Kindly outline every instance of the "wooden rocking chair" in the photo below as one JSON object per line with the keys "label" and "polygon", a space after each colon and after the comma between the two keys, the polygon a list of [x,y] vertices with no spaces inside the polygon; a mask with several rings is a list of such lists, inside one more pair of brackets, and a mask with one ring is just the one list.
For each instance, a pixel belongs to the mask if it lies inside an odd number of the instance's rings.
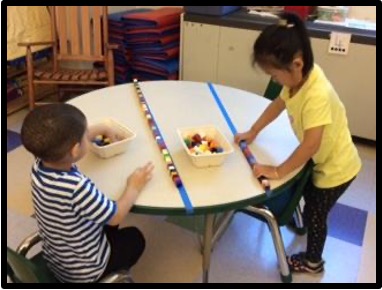
{"label": "wooden rocking chair", "polygon": [[[27,73],[28,79],[29,107],[32,111],[36,104],[34,85],[56,85],[60,88],[68,86],[72,88],[83,88],[97,86],[110,86],[114,85],[114,63],[112,49],[119,47],[108,43],[108,35],[107,6],[50,6],[52,33],[52,42],[36,42],[32,43],[24,42],[18,45],[26,47]],[[31,46],[40,45],[48,45],[52,45],[53,51],[53,59],[52,70],[40,70],[34,69]],[[95,63],[94,62],[103,64],[103,67],[99,69],[66,69],[62,67],[62,61],[70,62],[72,66],[79,67],[84,67],[85,62]]]}

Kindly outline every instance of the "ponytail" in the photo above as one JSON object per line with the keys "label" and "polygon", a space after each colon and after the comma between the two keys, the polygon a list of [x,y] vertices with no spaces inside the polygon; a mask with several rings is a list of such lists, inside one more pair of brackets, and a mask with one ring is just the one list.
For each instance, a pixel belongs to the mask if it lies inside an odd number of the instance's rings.
{"label": "ponytail", "polygon": [[295,58],[296,54],[301,53],[304,64],[302,71],[303,76],[306,76],[313,67],[314,63],[314,59],[310,41],[307,31],[303,22],[300,17],[293,13],[288,13],[284,12],[279,16],[280,18],[279,24],[271,25],[264,30],[257,39],[254,45],[254,53],[253,62],[263,65],[270,65],[279,69],[288,69]]}

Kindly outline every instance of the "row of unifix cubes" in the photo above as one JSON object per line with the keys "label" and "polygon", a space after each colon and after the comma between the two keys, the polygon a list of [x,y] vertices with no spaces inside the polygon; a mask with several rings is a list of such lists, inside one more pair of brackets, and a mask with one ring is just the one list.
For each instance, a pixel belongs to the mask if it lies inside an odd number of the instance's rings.
{"label": "row of unifix cubes", "polygon": [[151,112],[138,83],[137,79],[134,79],[133,81],[136,92],[143,112],[150,128],[157,143],[165,161],[171,178],[177,188],[182,187],[182,182],[171,156],[168,150],[164,140],[161,134],[154,118]]}
{"label": "row of unifix cubes", "polygon": [[[243,153],[247,161],[251,168],[256,164],[256,160],[252,153],[251,152],[246,142],[245,141],[241,141],[240,143],[239,141],[239,146]],[[266,193],[269,193],[270,189],[270,184],[268,179],[262,176],[261,175],[258,179],[262,187],[265,189]]]}

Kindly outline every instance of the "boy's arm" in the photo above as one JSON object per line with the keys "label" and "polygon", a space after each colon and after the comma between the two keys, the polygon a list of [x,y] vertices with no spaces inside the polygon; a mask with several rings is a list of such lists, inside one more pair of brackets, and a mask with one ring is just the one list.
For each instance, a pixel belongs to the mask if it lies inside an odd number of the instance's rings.
{"label": "boy's arm", "polygon": [[121,197],[116,201],[116,205],[117,209],[113,217],[109,220],[108,224],[111,225],[117,225],[121,223],[124,218],[131,209],[133,205],[139,194],[139,192],[137,189],[133,188],[126,187]]}
{"label": "boy's arm", "polygon": [[116,202],[117,209],[113,217],[109,220],[108,225],[116,225],[120,224],[131,209],[143,188],[152,177],[152,171],[154,167],[152,163],[147,163],[144,167],[138,168],[128,177],[126,188],[121,196]]}

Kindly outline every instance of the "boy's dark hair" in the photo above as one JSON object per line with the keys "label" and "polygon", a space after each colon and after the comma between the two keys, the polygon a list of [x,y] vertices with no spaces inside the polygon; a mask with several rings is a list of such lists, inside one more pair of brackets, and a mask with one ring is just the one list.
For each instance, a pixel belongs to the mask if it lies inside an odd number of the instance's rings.
{"label": "boy's dark hair", "polygon": [[52,162],[58,161],[64,157],[73,147],[76,143],[81,142],[86,130],[87,124],[85,115],[77,108],[68,104],[56,103],[58,104],[50,104],[37,107],[26,116],[21,129],[21,140],[26,149],[37,157],[45,161]]}
{"label": "boy's dark hair", "polygon": [[293,13],[287,13],[285,12],[280,15],[280,24],[271,25],[264,29],[264,30],[257,39],[254,45],[253,64],[258,63],[261,65],[270,65],[275,68],[288,70],[290,65],[295,57],[297,53],[301,53],[304,64],[302,71],[303,76],[306,76],[313,67],[314,63],[314,58],[309,37],[303,21],[299,16]]}

